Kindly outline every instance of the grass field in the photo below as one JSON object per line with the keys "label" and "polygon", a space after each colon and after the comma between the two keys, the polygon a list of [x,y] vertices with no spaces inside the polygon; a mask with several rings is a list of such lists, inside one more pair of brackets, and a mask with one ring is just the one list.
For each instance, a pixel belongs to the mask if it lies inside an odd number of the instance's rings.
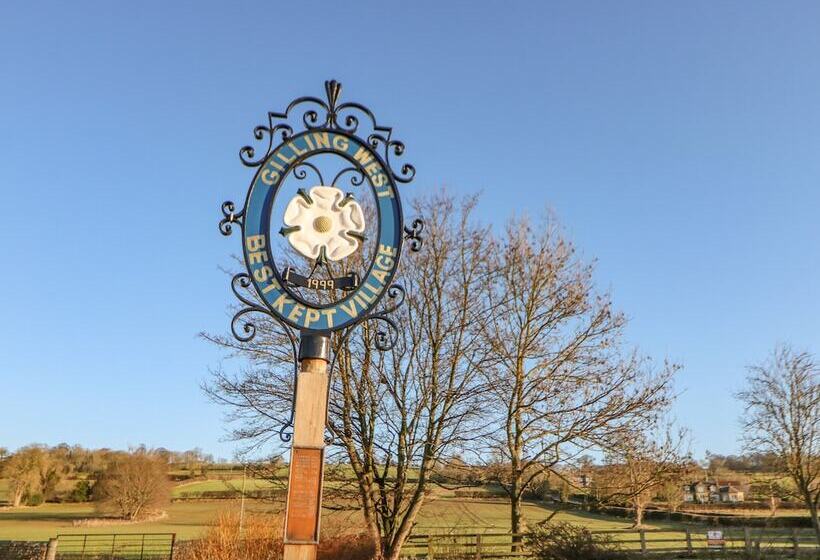
{"label": "grass field", "polygon": [[[241,490],[244,480],[240,477],[226,480],[216,479],[202,480],[184,483],[175,486],[172,491],[172,496],[176,498],[186,494],[195,494],[212,491]],[[245,489],[248,491],[270,488],[271,484],[268,481],[248,478],[245,482]]]}
{"label": "grass field", "polygon": [[[683,507],[681,511],[704,515],[715,514],[726,516],[755,517],[771,517],[771,512],[766,509],[744,509],[740,508],[734,509],[723,509],[719,508],[709,509],[690,509]],[[811,514],[808,509],[778,509],[775,514],[775,517],[807,517]]]}
{"label": "grass field", "polygon": [[[34,508],[6,508],[0,510],[0,540],[45,540],[59,533],[113,533],[175,532],[183,540],[197,537],[214,517],[221,511],[239,509],[239,500],[201,501],[174,502],[168,509],[168,518],[155,522],[97,527],[74,527],[72,521],[93,517],[94,510],[91,504],[47,504]],[[503,531],[509,530],[509,506],[501,502],[483,502],[466,500],[440,499],[426,504],[417,520],[417,531],[442,531],[456,528],[462,532],[481,528],[486,530]],[[629,523],[625,520],[580,512],[559,512],[557,519],[580,523],[594,530],[624,529],[629,527]],[[358,524],[358,513],[344,512],[323,512],[323,523],[345,526]],[[542,520],[552,512],[549,508],[527,503],[523,511],[528,522],[532,523]],[[248,512],[275,513],[274,505],[248,500],[246,505]],[[658,528],[674,529],[676,525],[654,524]]]}

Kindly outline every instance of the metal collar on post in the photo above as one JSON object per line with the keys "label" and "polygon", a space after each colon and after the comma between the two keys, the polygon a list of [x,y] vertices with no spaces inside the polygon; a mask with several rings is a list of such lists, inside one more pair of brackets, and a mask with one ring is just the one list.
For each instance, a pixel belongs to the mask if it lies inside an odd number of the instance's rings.
{"label": "metal collar on post", "polygon": [[329,360],[330,341],[329,336],[323,334],[302,332],[300,337],[299,352],[298,358],[300,362],[304,359],[321,359],[327,361]]}

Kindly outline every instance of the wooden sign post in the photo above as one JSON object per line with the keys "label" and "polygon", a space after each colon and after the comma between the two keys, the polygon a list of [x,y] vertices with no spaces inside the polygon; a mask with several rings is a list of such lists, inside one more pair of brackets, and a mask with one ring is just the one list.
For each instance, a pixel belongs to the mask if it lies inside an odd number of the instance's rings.
{"label": "wooden sign post", "polygon": [[324,456],[324,435],[327,405],[329,337],[302,333],[299,352],[300,366],[297,381],[285,524],[284,544],[284,560],[315,560],[319,538]]}

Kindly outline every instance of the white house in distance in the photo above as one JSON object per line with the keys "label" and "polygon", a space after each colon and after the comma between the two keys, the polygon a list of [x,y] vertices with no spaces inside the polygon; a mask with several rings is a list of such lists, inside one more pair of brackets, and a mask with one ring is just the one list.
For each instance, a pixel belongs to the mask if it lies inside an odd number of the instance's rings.
{"label": "white house in distance", "polygon": [[733,481],[728,481],[723,483],[713,480],[703,480],[683,485],[683,501],[689,503],[731,503],[742,502],[745,498],[745,494],[740,484]]}

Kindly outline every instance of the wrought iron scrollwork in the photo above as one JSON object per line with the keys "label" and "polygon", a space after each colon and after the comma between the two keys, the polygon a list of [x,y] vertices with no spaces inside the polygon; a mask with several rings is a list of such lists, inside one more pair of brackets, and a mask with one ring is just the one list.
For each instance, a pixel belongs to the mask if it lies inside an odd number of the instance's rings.
{"label": "wrought iron scrollwork", "polygon": [[292,329],[269,311],[246,294],[252,290],[252,283],[248,274],[240,273],[233,276],[231,283],[231,289],[235,296],[244,306],[235,313],[231,321],[231,330],[234,337],[242,343],[250,343],[255,337],[258,331],[257,324],[248,316],[254,313],[259,314],[275,322],[280,328],[282,333],[286,335],[291,347],[293,370],[293,392],[289,418],[283,423],[279,433],[280,439],[284,442],[289,442],[293,435],[286,431],[293,426],[295,406],[296,390],[298,383],[298,341]]}
{"label": "wrought iron scrollwork", "polygon": [[390,159],[403,157],[405,150],[404,143],[392,138],[392,128],[379,125],[373,112],[362,104],[354,102],[338,103],[342,88],[341,83],[335,80],[325,81],[326,100],[312,96],[300,97],[291,102],[283,113],[268,112],[268,124],[254,127],[253,136],[265,146],[264,153],[256,158],[256,148],[249,145],[242,147],[239,153],[242,163],[249,167],[258,167],[263,164],[274,149],[274,139],[278,134],[284,142],[294,134],[293,121],[299,122],[307,130],[336,130],[364,138],[365,134],[358,134],[362,122],[368,122],[372,131],[366,137],[369,144],[382,155],[390,173],[396,182],[405,183],[412,181],[416,172],[414,165],[396,162]]}
{"label": "wrought iron scrollwork", "polygon": [[410,250],[413,252],[419,252],[423,245],[424,240],[421,234],[424,228],[424,222],[421,218],[417,218],[412,221],[411,226],[404,226],[405,238],[410,244]]}
{"label": "wrought iron scrollwork", "polygon": [[360,186],[364,181],[364,173],[359,169],[355,167],[346,167],[338,172],[331,183],[331,186],[338,186],[337,181],[344,175],[351,172],[350,183],[354,186]]}
{"label": "wrought iron scrollwork", "polygon": [[219,230],[223,235],[228,236],[232,234],[232,228],[231,224],[236,223],[242,225],[244,211],[236,212],[235,204],[231,201],[226,201],[222,203],[221,211],[222,209],[223,218],[219,223]]}
{"label": "wrought iron scrollwork", "polygon": [[[406,149],[404,143],[392,137],[392,128],[379,125],[373,112],[357,102],[340,102],[342,87],[338,80],[325,81],[325,98],[306,96],[293,100],[283,112],[267,112],[267,124],[261,124],[252,129],[257,146],[245,145],[239,151],[240,160],[247,167],[262,167],[279,146],[307,132],[335,132],[352,137],[372,149],[396,187],[397,183],[409,183],[417,173],[413,165],[403,161]],[[291,442],[299,371],[298,352],[298,333],[263,300],[261,292],[256,292],[253,279],[245,272],[232,277],[231,290],[242,304],[231,320],[232,335],[243,344],[252,344],[264,321],[265,328],[271,319],[273,327],[286,335],[293,355],[293,392],[289,419],[283,422],[279,435],[283,442]],[[338,345],[329,366],[331,380],[341,354],[354,330],[365,323],[372,323],[373,327],[367,334],[366,344],[382,352],[390,351],[399,343],[401,332],[396,321],[389,316],[404,304],[406,294],[402,285],[392,284],[387,289],[378,307],[362,314],[345,328],[337,333],[335,339]],[[245,209],[238,210],[232,201],[222,203],[222,218],[219,223],[219,231],[225,236],[231,235],[233,223],[245,228]],[[364,184],[369,176],[349,156],[347,166],[336,173],[330,185],[335,186],[342,181],[356,187]],[[311,157],[300,152],[292,167],[293,177],[298,180],[306,180],[309,171],[316,174],[320,185],[326,184],[319,167],[306,160]],[[413,253],[422,249],[424,222],[415,218],[409,225],[402,225],[405,239]],[[247,222],[251,223],[255,215],[249,206]],[[395,243],[399,244],[400,231],[394,230]],[[400,206],[395,215],[401,217]],[[295,139],[290,147],[299,143]],[[328,395],[332,385],[328,382]],[[396,217],[395,226],[400,226]]]}
{"label": "wrought iron scrollwork", "polygon": [[295,166],[293,170],[293,174],[297,179],[302,180],[307,177],[307,173],[305,168],[311,169],[317,176],[319,180],[319,185],[325,185],[324,180],[321,172],[316,166],[308,162],[304,161],[299,164]]}
{"label": "wrought iron scrollwork", "polygon": [[268,139],[266,152],[260,157],[255,159],[255,148],[249,145],[242,147],[239,153],[240,159],[245,166],[250,167],[258,167],[265,161],[272,150],[274,139],[278,132],[284,142],[293,134],[293,130],[291,126],[285,123],[274,124],[276,121],[284,116],[278,113],[268,112],[268,126],[260,125],[254,128],[253,136],[261,142],[267,136]]}
{"label": "wrought iron scrollwork", "polygon": [[414,166],[408,163],[403,163],[397,173],[390,158],[391,154],[397,157],[403,156],[405,151],[405,146],[403,142],[396,140],[391,140],[389,134],[385,136],[375,132],[368,137],[368,142],[374,150],[378,150],[382,146],[385,161],[393,177],[397,182],[404,183],[408,183],[412,181],[416,173]]}

